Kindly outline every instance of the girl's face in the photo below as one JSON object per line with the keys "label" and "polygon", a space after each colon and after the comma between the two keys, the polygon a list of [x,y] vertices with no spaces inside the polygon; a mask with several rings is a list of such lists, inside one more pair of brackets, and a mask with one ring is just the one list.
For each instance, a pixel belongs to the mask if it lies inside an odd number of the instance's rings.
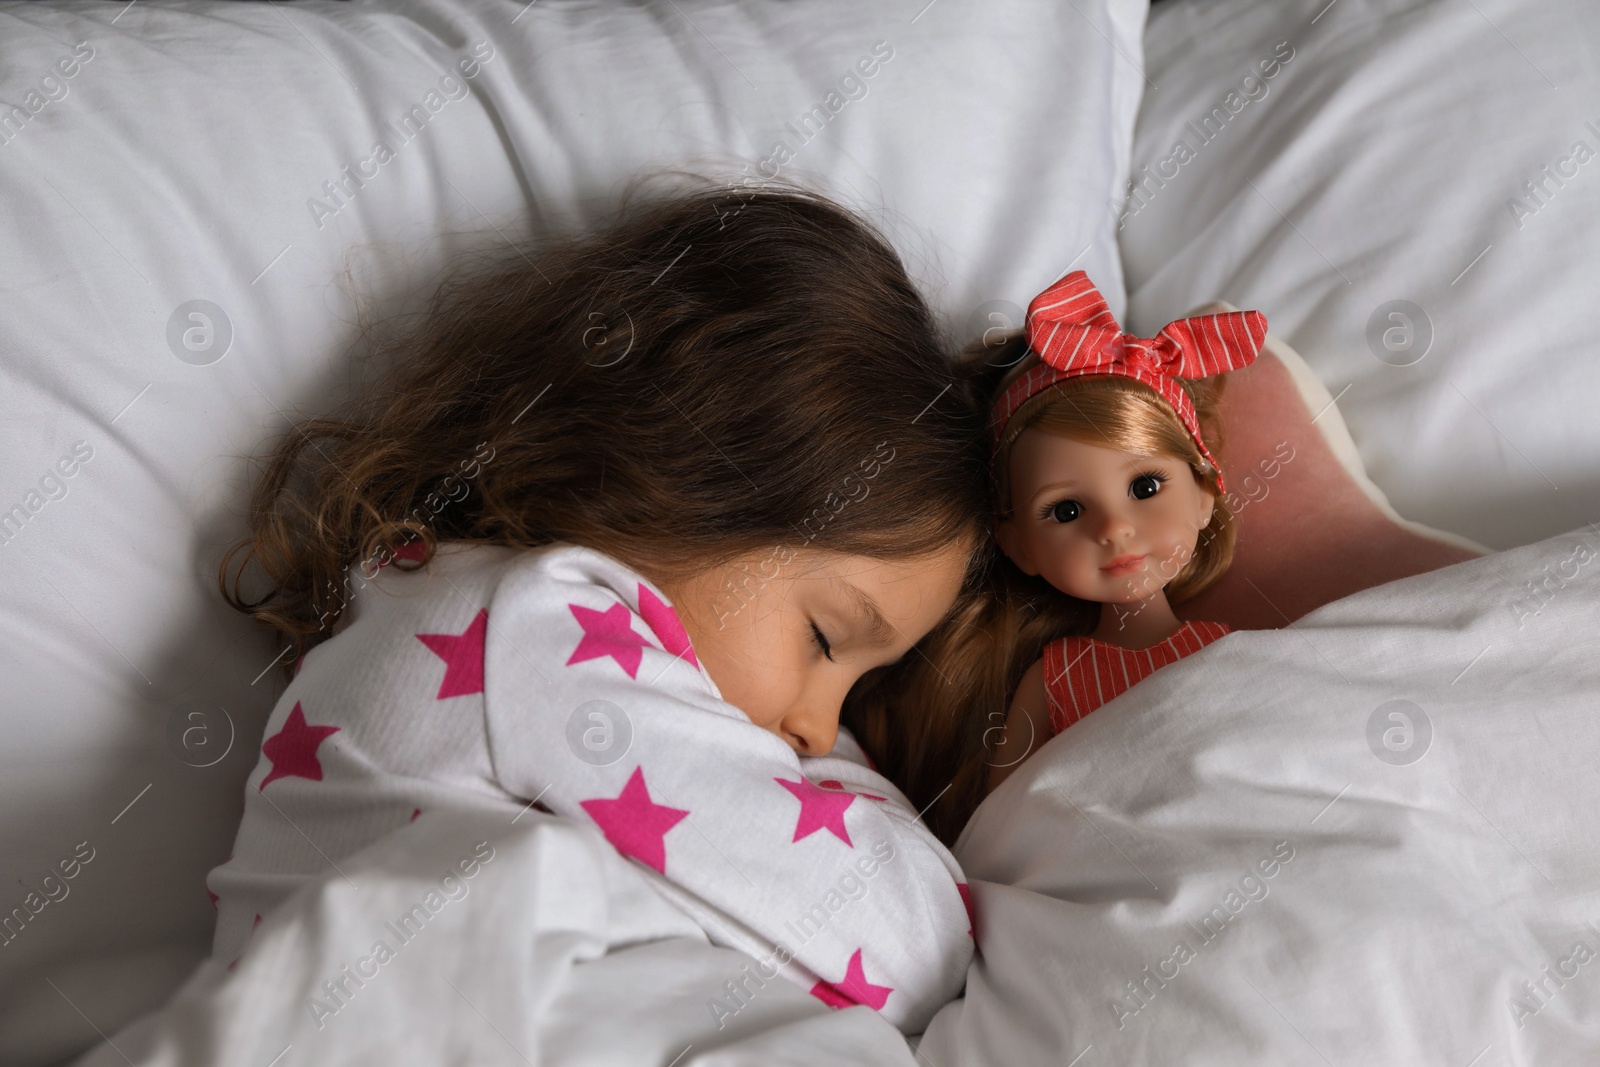
{"label": "girl's face", "polygon": [[1200,532],[1211,520],[1216,495],[1203,486],[1185,460],[1167,455],[1135,455],[1075,440],[1031,427],[1014,441],[1009,458],[1012,515],[998,524],[995,535],[1002,551],[1026,573],[1043,577],[1059,591],[1091,602],[1124,604],[1149,599],[1166,586],[1192,556]]}
{"label": "girl's face", "polygon": [[752,722],[780,736],[800,755],[817,756],[830,752],[836,740],[843,701],[853,685],[867,670],[899,660],[948,613],[958,595],[971,545],[955,545],[931,555],[903,560],[884,560],[817,549],[785,550],[783,556],[755,555],[713,569],[685,582],[662,586],[683,620],[695,653],[728,702],[743,710]]}

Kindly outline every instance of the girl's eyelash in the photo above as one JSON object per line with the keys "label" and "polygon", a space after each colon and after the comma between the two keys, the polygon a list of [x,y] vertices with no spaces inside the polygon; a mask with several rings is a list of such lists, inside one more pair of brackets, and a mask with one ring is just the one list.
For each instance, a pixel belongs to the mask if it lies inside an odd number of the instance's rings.
{"label": "girl's eyelash", "polygon": [[1165,483],[1168,479],[1166,475],[1159,471],[1153,470],[1142,472],[1136,476],[1136,480],[1139,478],[1149,478],[1156,481],[1159,484]]}
{"label": "girl's eyelash", "polygon": [[818,626],[812,621],[811,628],[815,640],[825,657],[832,661],[831,646]]}

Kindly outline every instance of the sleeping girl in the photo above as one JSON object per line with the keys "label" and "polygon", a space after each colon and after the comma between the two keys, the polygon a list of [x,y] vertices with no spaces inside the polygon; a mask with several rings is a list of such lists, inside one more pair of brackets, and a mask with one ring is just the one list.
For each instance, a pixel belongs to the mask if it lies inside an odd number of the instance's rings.
{"label": "sleeping girl", "polygon": [[[959,991],[973,950],[962,873],[953,858],[839,723],[842,700],[861,676],[898,660],[946,616],[986,540],[981,414],[965,388],[953,388],[929,311],[887,243],[842,208],[797,189],[726,194],[713,189],[680,194],[636,210],[597,236],[565,241],[531,260],[518,251],[444,284],[422,324],[377,346],[394,364],[382,386],[344,417],[305,421],[278,446],[252,499],[252,535],[223,561],[224,596],[286,638],[290,681],[269,719],[232,857],[208,876],[219,914],[213,956],[224,962],[247,952],[255,922],[297,888],[397,828],[440,808],[488,809],[514,821],[534,807],[592,827],[716,942],[757,956],[833,1007],[864,1003],[910,1034]],[[240,549],[270,580],[265,597],[246,601],[231,562]]]}
{"label": "sleeping girl", "polygon": [[875,673],[851,698],[845,714],[886,773],[928,810],[928,822],[945,842],[952,842],[980,800],[1047,740],[1153,672],[1229,633],[1226,623],[1179,622],[1171,607],[1215,583],[1231,562],[1236,533],[1226,501],[1223,476],[1206,443],[1222,444],[1216,409],[1227,371],[1250,365],[1266,337],[1266,319],[1258,312],[1232,312],[1171,322],[1152,340],[1123,334],[1084,271],[1060,279],[1030,304],[1026,331],[974,355],[965,367],[979,392],[991,396],[989,427],[996,551],[982,586],[968,585],[950,619],[925,641],[919,657]]}

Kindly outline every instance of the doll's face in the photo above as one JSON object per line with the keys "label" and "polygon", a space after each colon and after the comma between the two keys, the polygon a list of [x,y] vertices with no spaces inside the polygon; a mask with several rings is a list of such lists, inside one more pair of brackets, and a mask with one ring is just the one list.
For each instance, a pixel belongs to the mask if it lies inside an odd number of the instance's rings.
{"label": "doll's face", "polygon": [[[1012,516],[997,525],[996,536],[1002,551],[1026,573],[1044,577],[1055,589],[1097,603],[1130,603],[1147,599],[1165,587],[1191,558],[1200,532],[1211,520],[1216,495],[1203,487],[1186,461],[1176,457],[1133,455],[1063,437],[1037,428],[1028,428],[1014,441],[1009,458]],[[1107,569],[1109,564],[1129,556],[1143,557],[1125,567]]]}

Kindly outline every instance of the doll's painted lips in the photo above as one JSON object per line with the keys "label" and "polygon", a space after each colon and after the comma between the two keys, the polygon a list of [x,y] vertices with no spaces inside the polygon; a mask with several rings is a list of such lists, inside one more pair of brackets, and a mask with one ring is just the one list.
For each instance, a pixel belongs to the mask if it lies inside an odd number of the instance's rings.
{"label": "doll's painted lips", "polygon": [[1145,555],[1128,555],[1119,557],[1100,569],[1113,576],[1119,576],[1130,572],[1138,568],[1143,562],[1146,557]]}

